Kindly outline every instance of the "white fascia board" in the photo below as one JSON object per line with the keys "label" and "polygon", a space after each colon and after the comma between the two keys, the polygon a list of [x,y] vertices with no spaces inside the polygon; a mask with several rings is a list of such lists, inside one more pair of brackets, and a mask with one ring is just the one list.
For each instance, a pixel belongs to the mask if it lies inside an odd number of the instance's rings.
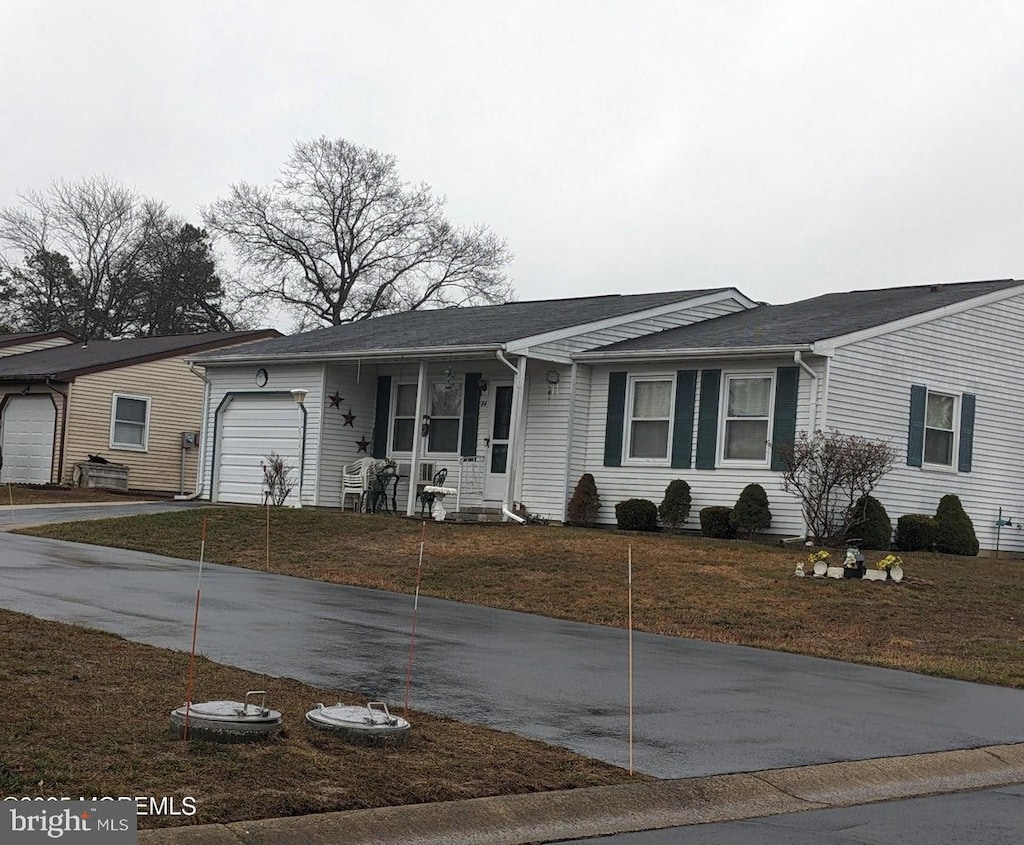
{"label": "white fascia board", "polygon": [[604,361],[608,362],[625,361],[657,361],[683,359],[761,357],[772,355],[786,354],[791,356],[795,352],[814,354],[823,354],[812,344],[793,345],[793,344],[781,345],[741,347],[710,347],[694,349],[636,350],[613,352],[598,351],[577,353],[572,356],[574,361],[587,362]]}
{"label": "white fascia board", "polygon": [[506,350],[510,353],[518,353],[526,349],[596,331],[630,322],[655,317],[728,299],[734,299],[747,310],[758,305],[733,287],[724,290],[639,311],[628,312],[621,315],[553,331],[539,335],[523,337],[507,343]]}
{"label": "white fascia board", "polygon": [[1024,283],[1022,285],[1004,289],[949,305],[924,312],[859,331],[820,340],[814,343],[815,351],[830,356],[836,348],[848,345],[900,330],[917,326],[940,318],[965,312],[975,308],[1014,297],[1024,293]]}
{"label": "white fascia board", "polygon": [[396,360],[402,358],[415,360],[427,358],[445,359],[450,358],[492,357],[498,349],[504,348],[500,343],[483,346],[447,346],[347,352],[257,353],[239,354],[209,359],[198,357],[185,359],[207,367],[225,366],[261,362],[292,363],[327,363],[339,361],[370,360]]}

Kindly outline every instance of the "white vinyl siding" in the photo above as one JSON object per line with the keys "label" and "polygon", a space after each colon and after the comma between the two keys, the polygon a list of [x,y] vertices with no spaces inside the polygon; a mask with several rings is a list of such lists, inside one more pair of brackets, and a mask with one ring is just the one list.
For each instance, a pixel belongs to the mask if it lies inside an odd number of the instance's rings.
{"label": "white vinyl siding", "polygon": [[111,408],[110,438],[109,443],[111,449],[126,449],[136,451],[146,451],[148,447],[148,432],[150,397],[114,393],[112,397]]}
{"label": "white vinyl siding", "polygon": [[[896,466],[880,483],[875,494],[887,509],[893,524],[904,513],[934,514],[939,499],[946,493],[956,493],[972,520],[982,549],[995,548],[995,525],[1000,510],[1014,517],[1024,514],[1024,498],[1019,480],[1024,476],[1024,451],[1021,447],[1021,421],[1024,411],[1019,375],[1024,371],[1024,352],[1020,340],[1020,328],[1024,323],[1024,296],[1017,296],[837,349],[831,362],[827,425],[866,436],[881,438],[892,444],[898,453]],[[959,429],[954,437],[953,469],[925,462],[921,467],[907,466],[910,386],[925,385],[934,392],[958,397],[965,393],[976,395],[971,472],[956,472]],[[1002,530],[1000,542],[1003,551],[1024,553],[1024,532]],[[955,427],[960,425],[960,402],[953,415]]]}

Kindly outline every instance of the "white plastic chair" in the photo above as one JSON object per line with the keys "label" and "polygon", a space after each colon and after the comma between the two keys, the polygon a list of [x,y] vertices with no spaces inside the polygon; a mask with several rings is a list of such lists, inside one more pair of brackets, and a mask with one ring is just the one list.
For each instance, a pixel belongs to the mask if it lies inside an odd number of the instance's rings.
{"label": "white plastic chair", "polygon": [[369,468],[377,462],[372,458],[363,458],[343,467],[342,472],[341,504],[344,511],[347,496],[353,495],[358,498],[353,510],[362,510],[368,485]]}

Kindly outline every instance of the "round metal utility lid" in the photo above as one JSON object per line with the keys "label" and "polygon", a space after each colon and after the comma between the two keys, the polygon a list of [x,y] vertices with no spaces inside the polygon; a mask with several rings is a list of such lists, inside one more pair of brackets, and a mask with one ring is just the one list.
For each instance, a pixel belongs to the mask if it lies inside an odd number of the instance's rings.
{"label": "round metal utility lid", "polygon": [[[243,702],[228,700],[217,700],[183,705],[171,712],[172,719],[184,720],[187,712],[188,719],[229,724],[234,723],[251,724],[255,723],[276,724],[281,722],[282,714],[266,706],[266,691],[248,691]],[[261,697],[259,704],[249,700]]]}
{"label": "round metal utility lid", "polygon": [[319,702],[314,709],[307,712],[306,719],[315,726],[331,729],[371,734],[386,734],[407,731],[411,724],[403,718],[390,714],[384,702],[370,702],[365,706],[357,706],[338,704],[328,707]]}

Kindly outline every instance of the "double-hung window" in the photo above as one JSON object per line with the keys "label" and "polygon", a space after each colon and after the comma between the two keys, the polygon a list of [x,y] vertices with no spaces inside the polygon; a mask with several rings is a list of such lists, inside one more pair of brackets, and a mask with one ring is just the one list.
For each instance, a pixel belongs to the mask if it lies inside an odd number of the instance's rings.
{"label": "double-hung window", "polygon": [[768,374],[738,374],[726,376],[724,388],[725,407],[722,458],[726,461],[766,461],[770,432],[770,417],[772,397],[772,376]]}
{"label": "double-hung window", "polygon": [[429,390],[429,411],[430,419],[427,449],[427,453],[458,453],[460,442],[460,432],[462,409],[462,385],[457,382],[446,381],[431,383]]}
{"label": "double-hung window", "polygon": [[395,391],[395,403],[394,420],[392,434],[392,452],[411,452],[416,425],[415,415],[416,411],[416,398],[417,388],[416,384],[398,384]]}
{"label": "double-hung window", "polygon": [[923,461],[927,464],[953,467],[954,454],[957,397],[953,395],[928,391],[926,404]]}
{"label": "double-hung window", "polygon": [[630,460],[653,461],[663,461],[668,459],[670,434],[672,426],[672,400],[674,380],[670,377],[633,377],[628,395],[629,407],[627,412],[628,430],[627,456]]}
{"label": "double-hung window", "polygon": [[110,448],[146,451],[148,447],[149,397],[114,394],[112,399],[110,441]]}

